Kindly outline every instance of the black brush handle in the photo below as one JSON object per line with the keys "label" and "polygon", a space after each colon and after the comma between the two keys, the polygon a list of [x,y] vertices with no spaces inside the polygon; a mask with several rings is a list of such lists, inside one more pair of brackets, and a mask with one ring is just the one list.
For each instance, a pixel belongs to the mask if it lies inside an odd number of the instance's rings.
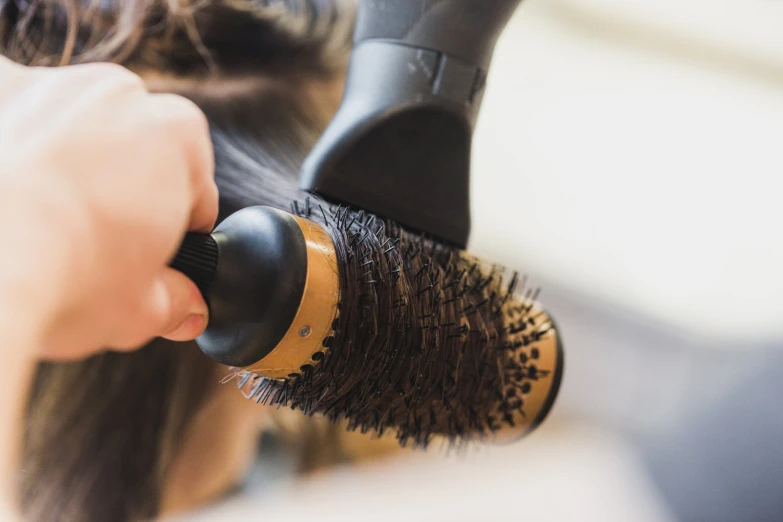
{"label": "black brush handle", "polygon": [[219,251],[217,242],[211,234],[187,233],[177,253],[170,266],[181,272],[194,282],[206,300],[209,291],[218,269]]}
{"label": "black brush handle", "polygon": [[304,291],[308,267],[306,241],[300,226],[294,217],[282,211],[269,207],[256,206],[244,209],[229,217],[218,226],[213,234],[187,234],[170,266],[186,275],[197,285],[209,307],[209,326],[197,342],[202,351],[216,361],[229,366],[248,367],[260,361],[278,345],[296,316]]}

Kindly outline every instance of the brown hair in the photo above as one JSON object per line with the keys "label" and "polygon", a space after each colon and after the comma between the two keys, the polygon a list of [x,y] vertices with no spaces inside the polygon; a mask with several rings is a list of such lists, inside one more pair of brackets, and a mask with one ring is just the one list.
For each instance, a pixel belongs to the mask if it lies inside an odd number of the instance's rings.
{"label": "brown hair", "polygon": [[[223,216],[252,203],[286,208],[299,194],[294,180],[301,162],[336,106],[340,92],[339,77],[347,55],[352,9],[327,0],[235,0],[191,2],[184,0],[0,0],[0,53],[22,64],[52,66],[90,62],[117,62],[143,75],[152,90],[173,91],[194,99],[209,116],[216,150],[216,168]],[[156,517],[161,507],[161,493],[178,450],[197,411],[202,408],[219,376],[217,367],[193,345],[177,346],[158,340],[136,353],[124,354],[107,353],[82,362],[40,365],[29,401],[21,487],[24,512],[29,519],[57,522],[128,522]]]}

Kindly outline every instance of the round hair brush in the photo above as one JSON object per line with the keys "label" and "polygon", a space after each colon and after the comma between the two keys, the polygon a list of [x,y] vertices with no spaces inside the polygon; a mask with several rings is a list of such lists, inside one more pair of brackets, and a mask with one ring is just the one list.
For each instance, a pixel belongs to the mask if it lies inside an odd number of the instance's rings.
{"label": "round hair brush", "polygon": [[210,307],[210,324],[197,343],[208,356],[235,369],[231,375],[248,397],[260,403],[297,408],[307,414],[320,413],[336,421],[346,419],[350,428],[382,433],[393,429],[400,443],[426,446],[435,435],[457,442],[485,439],[500,431],[523,434],[535,428],[548,415],[557,394],[563,370],[563,351],[552,319],[537,306],[537,292],[528,289],[516,274],[474,258],[454,248],[407,231],[395,223],[342,206],[314,209],[309,200],[294,204],[292,214],[267,207],[251,207],[229,217],[210,235],[188,234],[172,265],[196,282]]}
{"label": "round hair brush", "polygon": [[381,433],[392,428],[401,444],[427,445],[435,435],[457,442],[487,438],[499,432],[524,433],[534,429],[551,410],[564,369],[561,343],[551,319],[536,304],[537,292],[527,289],[517,275],[463,253],[469,234],[469,169],[473,128],[478,117],[495,43],[521,0],[362,0],[359,4],[352,57],[342,106],[302,167],[302,188],[349,206],[313,205],[315,199],[294,203],[291,214],[265,207],[247,208],[224,221],[211,236],[189,235],[173,264],[197,282],[210,308],[210,325],[197,343],[209,357],[237,369],[232,374],[246,395],[260,403],[290,407],[348,422],[349,428]]}

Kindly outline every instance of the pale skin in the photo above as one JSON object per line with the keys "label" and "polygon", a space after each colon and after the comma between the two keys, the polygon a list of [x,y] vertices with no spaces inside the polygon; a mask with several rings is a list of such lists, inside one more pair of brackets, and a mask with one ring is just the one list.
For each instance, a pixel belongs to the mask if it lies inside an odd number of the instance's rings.
{"label": "pale skin", "polygon": [[47,69],[22,67],[0,57],[0,236],[3,246],[0,258],[0,358],[4,372],[0,387],[0,520],[11,520],[16,511],[15,487],[22,429],[22,413],[36,363],[41,360],[66,360],[86,357],[107,350],[134,350],[159,335],[179,342],[196,338],[207,325],[207,307],[192,281],[166,267],[186,231],[211,231],[217,217],[218,199],[213,170],[213,155],[206,118],[191,102],[173,95],[150,94],[139,77],[116,65],[96,64]]}

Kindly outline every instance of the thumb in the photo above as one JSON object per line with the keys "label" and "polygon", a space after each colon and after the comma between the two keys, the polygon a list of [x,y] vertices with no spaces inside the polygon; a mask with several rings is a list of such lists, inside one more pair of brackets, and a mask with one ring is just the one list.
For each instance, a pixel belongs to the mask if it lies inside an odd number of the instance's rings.
{"label": "thumb", "polygon": [[156,335],[174,341],[190,341],[202,334],[208,323],[208,308],[201,294],[195,284],[183,274],[171,268],[164,268],[158,280],[164,286],[169,297],[169,308],[165,325]]}

